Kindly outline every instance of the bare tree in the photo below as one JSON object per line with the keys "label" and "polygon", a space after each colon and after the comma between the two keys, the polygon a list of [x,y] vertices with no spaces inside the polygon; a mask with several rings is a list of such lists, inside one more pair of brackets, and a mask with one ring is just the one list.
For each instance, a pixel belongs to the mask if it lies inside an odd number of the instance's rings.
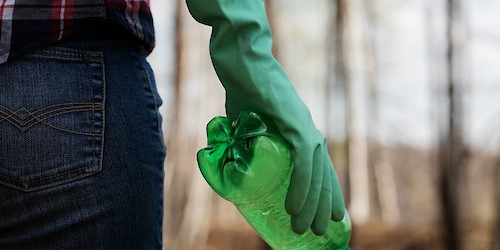
{"label": "bare tree", "polygon": [[366,22],[371,32],[367,32],[367,37],[364,48],[366,57],[367,80],[368,86],[370,106],[370,122],[371,128],[369,132],[372,135],[370,139],[370,157],[373,162],[376,188],[377,188],[381,215],[384,222],[394,225],[398,224],[400,220],[400,212],[396,186],[393,169],[390,158],[390,152],[384,144],[383,135],[380,133],[382,125],[380,120],[379,105],[380,107],[379,90],[379,84],[377,76],[376,61],[376,55],[374,52],[374,46],[376,42],[377,17],[375,7],[376,2],[367,1],[366,4]]}
{"label": "bare tree", "polygon": [[[169,135],[169,141],[173,142],[167,157],[167,182],[166,195],[167,199],[166,224],[166,249],[194,249],[201,245],[206,244],[210,227],[213,223],[213,214],[214,203],[224,201],[211,199],[214,195],[199,173],[196,162],[196,151],[206,145],[206,136],[203,129],[208,121],[216,114],[220,114],[220,110],[223,106],[223,89],[216,77],[210,62],[208,47],[209,28],[195,22],[186,10],[186,2],[182,0],[177,0],[176,21],[176,69],[174,86],[173,90],[175,94],[173,120],[176,122]],[[206,95],[207,89],[211,89],[210,95]]]}
{"label": "bare tree", "polygon": [[[344,49],[345,8],[344,0],[333,0],[335,8],[335,12],[332,16],[332,22],[334,25],[332,28],[331,46],[328,48],[331,50],[330,54],[332,54],[330,63],[332,67],[333,74],[328,78],[333,79],[333,84],[343,93],[344,97],[347,96],[347,76]],[[342,177],[346,181],[343,187],[346,205],[350,203],[350,190],[349,171],[348,152],[349,148],[347,143],[342,144],[346,147],[342,150],[344,154],[343,157],[345,160],[345,176]],[[328,83],[327,95],[332,94],[332,85]],[[345,130],[346,142],[349,138],[349,133]],[[346,124],[345,126],[347,129],[347,119],[345,119]],[[331,108],[331,104],[326,108]],[[330,114],[330,110],[326,110]],[[345,110],[345,114],[349,111]]]}
{"label": "bare tree", "polygon": [[463,170],[465,152],[463,138],[462,100],[461,83],[457,72],[458,62],[457,50],[459,42],[456,38],[456,23],[459,16],[459,0],[447,0],[447,47],[446,51],[447,67],[447,82],[445,90],[448,101],[446,109],[447,117],[447,128],[442,130],[440,138],[439,158],[441,171],[440,176],[440,190],[442,202],[442,213],[446,229],[445,246],[450,250],[456,250],[460,249],[459,222],[459,214],[458,207],[460,174]]}
{"label": "bare tree", "polygon": [[[181,189],[177,181],[179,177],[174,179],[174,176],[178,175],[176,168],[166,168],[165,173],[165,196],[176,202],[165,204],[164,221],[164,238],[168,239],[177,239],[177,232],[175,229],[175,225],[179,225],[182,220],[183,203],[185,199],[184,189]],[[173,1],[175,5],[175,15],[174,20],[175,24],[175,49],[173,89],[174,94],[173,97],[174,98],[173,103],[174,107],[179,107],[179,97],[180,87],[181,71],[180,67],[182,58],[180,53],[183,49],[181,39],[181,14],[183,10],[180,5],[181,0]],[[178,133],[176,126],[178,119],[179,112],[177,108],[174,108],[172,117],[171,126],[168,131],[166,140],[167,145],[171,145],[177,138],[174,136]],[[171,161],[172,156],[176,152],[170,152],[175,150],[175,148],[169,149],[166,161],[167,163]],[[172,249],[175,242],[174,240],[170,240],[165,242],[166,249]],[[175,193],[174,190],[178,190]]]}
{"label": "bare tree", "polygon": [[497,185],[496,186],[496,209],[497,213],[496,214],[496,221],[494,239],[495,239],[494,244],[494,249],[496,250],[500,250],[500,185],[497,184],[500,183],[500,152],[499,152],[497,157],[497,161],[496,168],[497,166],[496,181]]}
{"label": "bare tree", "polygon": [[345,71],[345,91],[347,111],[348,151],[349,172],[350,184],[350,212],[355,223],[365,223],[369,218],[371,213],[369,176],[367,146],[364,95],[364,86],[366,82],[366,70],[364,62],[364,53],[365,35],[363,16],[364,10],[361,0],[339,0],[342,4],[342,22],[343,26],[342,31],[342,49],[345,51],[342,58]]}

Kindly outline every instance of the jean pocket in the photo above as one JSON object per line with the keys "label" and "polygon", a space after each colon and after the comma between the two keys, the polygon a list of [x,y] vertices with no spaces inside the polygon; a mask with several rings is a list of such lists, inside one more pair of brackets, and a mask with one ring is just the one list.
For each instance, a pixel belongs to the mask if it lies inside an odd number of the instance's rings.
{"label": "jean pocket", "polygon": [[24,191],[33,191],[77,180],[100,172],[102,168],[104,133],[105,73],[102,53],[57,47],[50,47],[0,66],[0,184]]}

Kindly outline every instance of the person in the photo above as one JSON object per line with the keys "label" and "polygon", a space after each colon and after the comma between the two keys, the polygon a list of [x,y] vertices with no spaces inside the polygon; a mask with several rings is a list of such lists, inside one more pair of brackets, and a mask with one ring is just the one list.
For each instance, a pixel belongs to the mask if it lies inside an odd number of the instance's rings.
{"label": "person", "polygon": [[[51,1],[1,0],[0,5],[0,249],[161,249],[162,240],[163,164],[166,150],[161,129],[161,116],[157,110],[163,104],[155,85],[154,75],[146,59],[154,47],[154,32],[148,0],[55,0]],[[291,145],[295,165],[286,204],[294,231],[301,233],[310,228],[319,235],[324,233],[329,220],[341,221],[345,211],[341,190],[329,156],[325,138],[315,127],[307,108],[300,99],[283,71],[270,52],[270,32],[262,1],[187,0],[190,12],[195,19],[214,28],[211,43],[212,57],[215,68],[226,90],[226,105],[228,117],[233,118],[241,111],[251,109],[273,122],[275,130]],[[239,81],[247,77],[253,81]]]}
{"label": "person", "polygon": [[0,6],[0,249],[162,249],[163,165],[166,150],[161,129],[161,117],[158,111],[162,101],[156,89],[154,76],[146,58],[154,46],[153,24],[148,1],[128,0],[63,0],[43,1],[21,0],[1,0]]}

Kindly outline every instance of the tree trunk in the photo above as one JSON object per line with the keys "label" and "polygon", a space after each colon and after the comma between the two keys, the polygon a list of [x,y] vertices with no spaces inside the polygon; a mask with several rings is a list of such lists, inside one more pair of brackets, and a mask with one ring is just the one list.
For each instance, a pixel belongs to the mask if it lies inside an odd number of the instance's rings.
{"label": "tree trunk", "polygon": [[[164,239],[172,239],[164,241],[164,247],[167,249],[173,249],[176,243],[176,241],[178,234],[175,225],[179,225],[182,221],[183,204],[186,196],[183,192],[182,180],[183,176],[178,176],[179,174],[175,167],[165,167],[165,195],[163,195],[169,199],[165,199],[164,218]],[[179,107],[179,102],[180,80],[181,71],[180,67],[181,63],[181,52],[183,49],[181,39],[181,14],[183,10],[180,4],[181,0],[178,0],[170,2],[174,18],[174,40],[174,67],[172,85],[172,102],[173,107]],[[178,139],[174,136],[178,133],[176,125],[178,120],[178,108],[173,108],[170,115],[171,119],[166,135],[166,144],[170,145]],[[166,160],[166,165],[169,166],[172,161],[172,156],[176,154],[175,149],[176,147],[169,148]],[[177,181],[181,178],[181,182]],[[166,202],[169,200],[174,202]]]}
{"label": "tree trunk", "polygon": [[385,146],[381,144],[376,145],[374,164],[375,173],[380,202],[382,219],[384,222],[390,225],[399,225],[401,218],[401,213],[399,205],[397,189],[394,176],[393,167],[390,160],[389,150],[385,148]]}
{"label": "tree trunk", "polygon": [[440,149],[440,167],[441,171],[440,184],[440,190],[442,202],[442,210],[445,227],[445,245],[448,250],[456,250],[460,249],[460,242],[458,218],[459,180],[462,171],[464,159],[463,160],[462,116],[461,95],[458,76],[456,68],[457,64],[456,48],[454,32],[455,23],[457,15],[458,0],[447,0],[447,49],[446,53],[447,57],[447,73],[448,79],[445,92],[448,98],[447,115],[447,127],[441,136]]}
{"label": "tree trunk", "polygon": [[[335,39],[333,43],[333,49],[331,46],[332,54],[332,62],[334,75],[330,77],[343,93],[343,97],[345,98],[345,111],[346,117],[348,112],[347,107],[347,81],[346,60],[344,50],[345,34],[344,30],[346,25],[345,14],[346,9],[345,6],[345,0],[333,0],[335,3],[335,9],[336,11],[334,19],[334,25],[333,32]],[[347,130],[347,117],[345,120],[346,136],[342,155],[345,160],[345,175],[342,177],[345,181],[343,188],[345,196],[345,203],[350,205],[350,195],[351,191],[350,187],[349,168],[349,147],[347,142],[349,141],[349,134]],[[332,91],[328,91],[329,95]],[[331,108],[331,105],[327,106]]]}
{"label": "tree trunk", "polygon": [[[194,21],[187,11],[185,0],[177,0],[176,25],[177,32],[176,45],[177,53],[176,60],[177,68],[173,90],[175,94],[174,109],[173,108],[175,125],[172,129],[171,140],[176,145],[171,145],[167,158],[167,168],[171,177],[167,177],[166,201],[168,205],[166,230],[167,234],[166,249],[195,249],[206,244],[211,224],[215,224],[212,215],[216,202],[226,202],[221,199],[212,199],[214,193],[202,177],[198,169],[196,159],[196,152],[206,145],[205,127],[208,121],[215,116],[223,114],[224,100],[224,93],[223,88],[216,76],[210,60],[208,45],[211,29]],[[235,222],[228,219],[227,224]],[[233,214],[238,213],[233,209]]]}
{"label": "tree trunk", "polygon": [[496,188],[496,223],[495,227],[496,227],[494,238],[494,250],[500,250],[500,184],[499,186],[500,180],[500,153],[499,151],[497,158],[497,164],[496,182],[494,183],[497,183]]}
{"label": "tree trunk", "polygon": [[347,111],[348,147],[351,196],[350,199],[350,211],[354,223],[362,224],[368,220],[371,212],[367,147],[366,128],[366,114],[364,100],[364,92],[366,84],[366,70],[364,62],[364,50],[365,38],[363,14],[364,10],[361,0],[350,0],[344,2],[345,13],[346,17],[344,23],[346,28],[343,31],[344,40],[343,42],[346,53],[344,58],[347,72],[346,85]]}
{"label": "tree trunk", "polygon": [[[380,102],[379,95],[379,84],[377,75],[375,54],[373,48],[376,42],[375,36],[366,38],[365,52],[366,58],[367,78],[370,100],[370,118],[372,126],[370,130],[370,141],[371,147],[370,157],[373,163],[376,187],[377,189],[381,215],[384,222],[391,225],[397,225],[400,221],[400,213],[397,189],[389,152],[384,143],[383,135],[380,133],[382,126],[380,119],[379,107]],[[374,12],[375,2],[367,2],[366,9],[367,14],[366,19],[370,30],[376,31],[377,25],[377,16]],[[369,34],[376,34],[376,32],[372,32]]]}

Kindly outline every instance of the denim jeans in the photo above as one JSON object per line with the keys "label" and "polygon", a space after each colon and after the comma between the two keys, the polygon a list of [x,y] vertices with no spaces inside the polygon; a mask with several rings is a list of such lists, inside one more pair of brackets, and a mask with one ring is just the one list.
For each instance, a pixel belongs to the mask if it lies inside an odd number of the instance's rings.
{"label": "denim jeans", "polygon": [[146,54],[140,45],[133,40],[122,38],[118,39],[102,39],[66,42],[40,50],[8,63],[0,65],[0,249],[162,249],[163,165],[166,151],[161,130],[161,118],[158,109],[162,103],[156,88],[152,70],[146,60]]}

